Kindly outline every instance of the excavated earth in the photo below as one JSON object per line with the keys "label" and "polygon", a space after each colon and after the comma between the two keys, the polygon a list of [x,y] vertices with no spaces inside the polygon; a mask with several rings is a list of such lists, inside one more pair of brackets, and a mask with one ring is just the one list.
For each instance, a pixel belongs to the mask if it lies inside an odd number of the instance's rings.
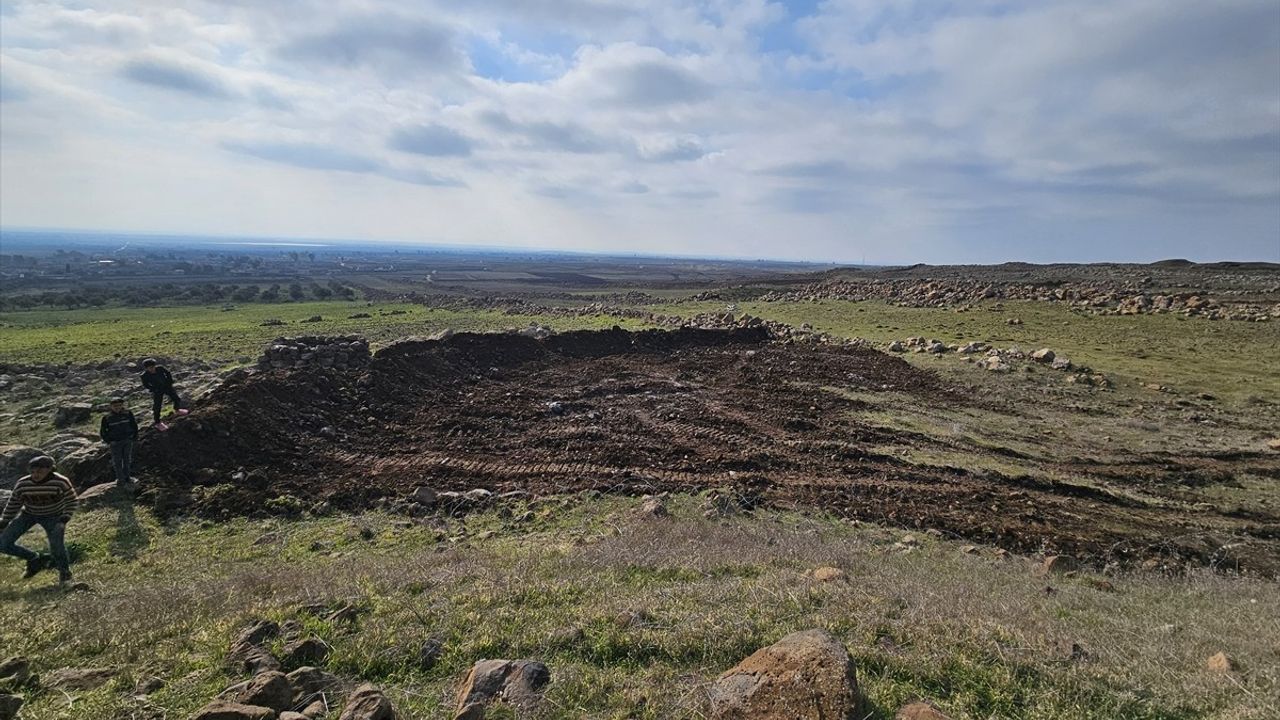
{"label": "excavated earth", "polygon": [[146,435],[138,451],[139,471],[152,487],[144,496],[163,514],[266,515],[323,502],[336,509],[360,510],[426,485],[439,491],[481,489],[539,496],[588,490],[630,494],[732,490],[748,505],[812,508],[906,527],[929,528],[1023,552],[1057,551],[1094,563],[1132,564],[1150,559],[1218,564],[1274,576],[1280,554],[1280,534],[1273,519],[1204,512],[1194,514],[1078,485],[912,464],[868,449],[894,445],[918,446],[929,439],[865,424],[854,411],[865,407],[851,393],[907,392],[923,403],[967,404],[977,402],[931,373],[875,350],[851,346],[771,342],[764,329],[705,330],[687,328],[675,331],[583,331],[537,339],[507,334],[458,334],[443,340],[411,340],[388,346],[360,370],[307,369],[266,371],[233,376],[167,433]]}

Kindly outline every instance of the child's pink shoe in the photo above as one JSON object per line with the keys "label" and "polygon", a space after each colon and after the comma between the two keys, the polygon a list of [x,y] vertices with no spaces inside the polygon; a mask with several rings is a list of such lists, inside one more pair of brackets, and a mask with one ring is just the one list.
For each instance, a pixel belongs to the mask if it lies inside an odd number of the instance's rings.
{"label": "child's pink shoe", "polygon": [[167,431],[170,427],[165,423],[159,422],[154,425],[157,430],[162,432]]}
{"label": "child's pink shoe", "polygon": [[188,415],[190,411],[188,409],[182,408],[184,409],[179,409],[177,410],[177,414],[183,416]]}

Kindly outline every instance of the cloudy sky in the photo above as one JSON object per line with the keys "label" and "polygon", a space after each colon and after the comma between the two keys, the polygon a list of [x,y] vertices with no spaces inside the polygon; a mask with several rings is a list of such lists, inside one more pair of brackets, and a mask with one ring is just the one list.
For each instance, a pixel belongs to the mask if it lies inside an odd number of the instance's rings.
{"label": "cloudy sky", "polygon": [[225,0],[0,2],[0,222],[2,226],[398,240],[598,250],[880,262],[976,262],[1022,260],[1280,259],[1280,2],[1273,0],[827,0],[770,3],[763,0],[470,0],[466,3],[398,0]]}

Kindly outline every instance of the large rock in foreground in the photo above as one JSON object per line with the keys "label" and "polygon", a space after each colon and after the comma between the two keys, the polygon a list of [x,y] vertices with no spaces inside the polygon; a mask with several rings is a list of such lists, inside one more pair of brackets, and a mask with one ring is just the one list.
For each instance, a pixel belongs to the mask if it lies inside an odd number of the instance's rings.
{"label": "large rock in foreground", "polygon": [[762,648],[722,675],[711,687],[711,716],[719,720],[853,720],[860,705],[860,697],[853,663],[844,645],[824,630],[813,629],[790,634],[773,645]]}
{"label": "large rock in foreground", "polygon": [[544,663],[530,660],[496,660],[480,660],[474,664],[457,695],[455,720],[481,718],[485,716],[485,708],[499,700],[522,711],[532,711],[539,702],[542,689],[551,681],[550,671]]}

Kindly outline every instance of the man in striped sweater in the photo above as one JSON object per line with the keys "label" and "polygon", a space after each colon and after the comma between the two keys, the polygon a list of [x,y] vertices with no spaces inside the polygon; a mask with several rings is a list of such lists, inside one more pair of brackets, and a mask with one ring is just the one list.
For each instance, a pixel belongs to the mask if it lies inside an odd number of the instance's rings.
{"label": "man in striped sweater", "polygon": [[59,571],[60,583],[71,580],[69,560],[64,541],[65,527],[76,507],[76,493],[69,479],[55,472],[53,458],[40,455],[29,462],[30,474],[17,482],[0,516],[0,552],[25,560],[27,564],[24,579],[32,577],[42,569],[44,564],[40,556],[15,542],[35,525],[40,525],[46,532],[54,564]]}

